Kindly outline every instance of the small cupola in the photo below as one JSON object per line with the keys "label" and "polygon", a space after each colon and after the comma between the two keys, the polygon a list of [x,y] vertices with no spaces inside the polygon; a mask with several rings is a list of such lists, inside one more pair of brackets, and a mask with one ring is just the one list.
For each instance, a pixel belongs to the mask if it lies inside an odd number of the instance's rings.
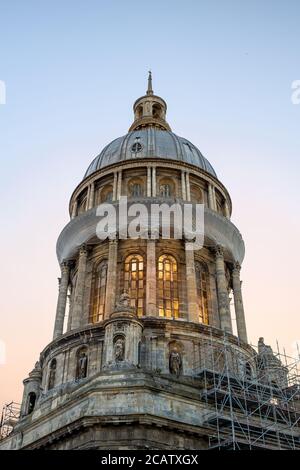
{"label": "small cupola", "polygon": [[134,116],[134,121],[129,130],[130,131],[142,129],[148,127],[155,127],[161,130],[172,131],[169,125],[166,121],[166,117],[167,105],[165,101],[158,96],[154,95],[152,87],[152,76],[151,71],[149,71],[148,80],[148,87],[145,95],[136,100],[133,106]]}

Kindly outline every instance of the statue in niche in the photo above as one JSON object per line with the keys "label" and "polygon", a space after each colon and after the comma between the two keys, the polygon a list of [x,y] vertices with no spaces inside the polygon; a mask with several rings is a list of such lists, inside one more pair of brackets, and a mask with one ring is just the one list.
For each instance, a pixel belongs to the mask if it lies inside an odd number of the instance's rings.
{"label": "statue in niche", "polygon": [[182,365],[182,361],[180,353],[176,350],[174,350],[170,352],[169,359],[169,369],[171,374],[176,375],[178,378],[181,372]]}
{"label": "statue in niche", "polygon": [[50,367],[48,383],[48,388],[50,391],[53,387],[54,389],[56,374],[56,360],[54,359],[51,363]]}
{"label": "statue in niche", "polygon": [[116,362],[120,362],[124,360],[125,350],[125,339],[121,337],[120,337],[115,341],[114,346],[114,354],[115,360]]}
{"label": "statue in niche", "polygon": [[87,374],[87,356],[85,351],[81,351],[78,358],[77,367],[77,379],[80,379],[78,380],[85,378]]}

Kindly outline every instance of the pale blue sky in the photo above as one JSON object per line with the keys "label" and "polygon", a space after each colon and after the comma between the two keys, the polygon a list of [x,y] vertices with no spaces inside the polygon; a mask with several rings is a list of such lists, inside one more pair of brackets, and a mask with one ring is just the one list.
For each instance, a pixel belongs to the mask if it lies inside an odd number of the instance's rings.
{"label": "pale blue sky", "polygon": [[[210,161],[233,198],[233,222],[240,228],[246,243],[246,256],[242,272],[245,304],[250,339],[256,343],[258,336],[265,336],[266,342],[274,344],[277,337],[290,351],[293,341],[299,338],[299,244],[300,228],[299,219],[300,191],[299,187],[300,107],[291,103],[291,82],[300,78],[299,46],[300,42],[300,1],[225,1],[167,1],[31,1],[1,0],[0,5],[0,79],[6,82],[8,103],[0,105],[1,211],[2,215],[1,246],[1,321],[0,336],[7,346],[7,365],[0,368],[6,379],[0,402],[19,398],[22,380],[51,336],[56,304],[58,267],[55,255],[56,238],[68,219],[67,207],[71,193],[82,177],[89,163],[109,141],[127,132],[132,120],[132,103],[145,92],[148,68],[153,70],[154,90],[168,102],[168,120],[174,132],[192,141]],[[29,342],[24,336],[30,330]]]}

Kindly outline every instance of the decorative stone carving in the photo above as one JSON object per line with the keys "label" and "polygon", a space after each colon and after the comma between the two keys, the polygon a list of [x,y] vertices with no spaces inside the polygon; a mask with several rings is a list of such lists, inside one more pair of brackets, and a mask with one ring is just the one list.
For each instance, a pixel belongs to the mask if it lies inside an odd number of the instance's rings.
{"label": "decorative stone carving", "polygon": [[125,351],[125,338],[121,337],[118,337],[114,343],[114,357],[116,362],[119,362],[124,361]]}
{"label": "decorative stone carving", "polygon": [[78,380],[85,378],[87,374],[87,361],[88,363],[87,355],[85,351],[81,351],[78,357],[77,366],[77,379],[80,379]]}
{"label": "decorative stone carving", "polygon": [[182,361],[180,353],[176,350],[174,350],[170,352],[169,359],[169,369],[171,374],[176,375],[176,377],[179,377],[182,367]]}
{"label": "decorative stone carving", "polygon": [[123,292],[120,296],[118,302],[116,303],[116,307],[120,309],[126,308],[130,307],[130,297],[128,293],[127,292]]}

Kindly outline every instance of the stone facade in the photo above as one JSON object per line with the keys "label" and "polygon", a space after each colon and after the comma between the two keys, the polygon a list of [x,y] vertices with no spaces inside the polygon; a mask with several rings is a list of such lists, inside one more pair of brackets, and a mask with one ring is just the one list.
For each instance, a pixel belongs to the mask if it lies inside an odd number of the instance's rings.
{"label": "stone facade", "polygon": [[[240,269],[244,254],[244,244],[240,233],[230,220],[232,207],[229,194],[208,163],[192,145],[172,134],[166,120],[166,102],[153,94],[150,76],[147,93],[133,104],[135,119],[121,147],[103,154],[109,161],[97,160],[72,194],[70,204],[70,221],[59,236],[57,250],[61,273],[53,340],[42,352],[34,369],[24,381],[24,393],[20,418],[11,435],[0,443],[0,449],[208,449],[208,421],[215,408],[215,404],[201,398],[203,387],[203,371],[221,375],[224,369],[238,380],[259,379],[259,363],[270,369],[271,380],[283,384],[285,373],[265,350],[258,356],[248,343],[240,279]],[[96,210],[99,203],[108,202],[117,207],[122,196],[127,196],[129,206],[134,203],[204,203],[205,231],[203,249],[194,251],[188,250],[184,239],[121,239],[119,231],[114,239],[101,241],[96,236],[97,217]],[[233,335],[232,314],[230,307],[231,291],[233,295],[238,336]],[[126,141],[136,134],[129,159]],[[174,146],[174,154],[169,150],[171,141]]]}

